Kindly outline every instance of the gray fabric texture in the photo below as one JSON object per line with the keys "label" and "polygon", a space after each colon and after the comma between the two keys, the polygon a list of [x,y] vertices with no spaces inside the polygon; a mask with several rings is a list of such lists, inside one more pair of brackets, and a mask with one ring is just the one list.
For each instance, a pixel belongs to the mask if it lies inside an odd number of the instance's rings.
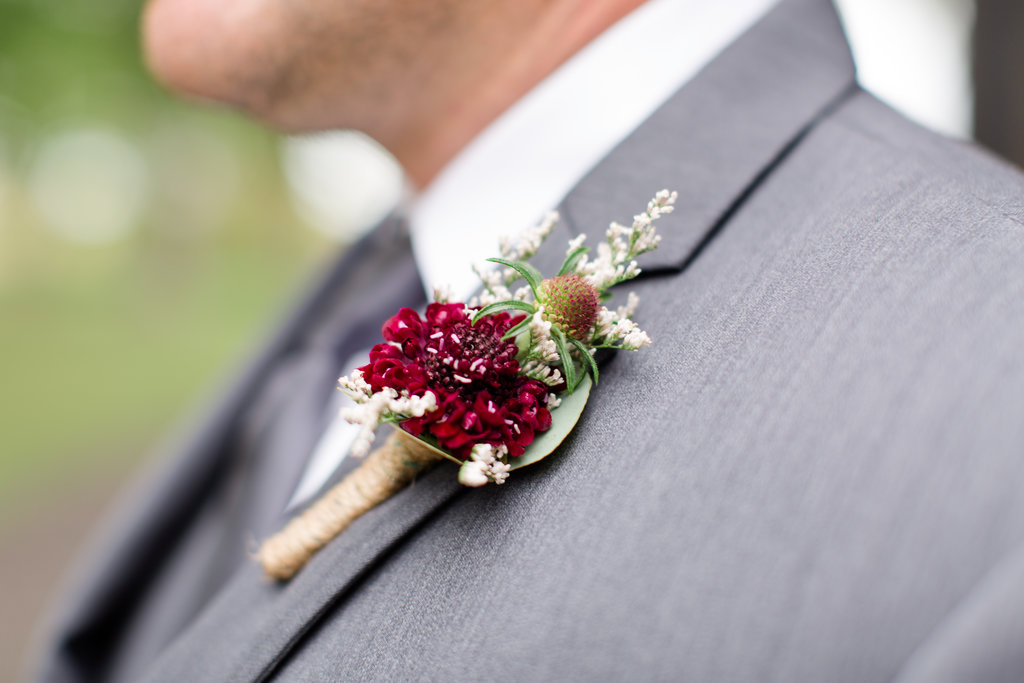
{"label": "gray fabric texture", "polygon": [[187,625],[238,568],[249,563],[248,555],[257,541],[281,526],[280,514],[299,477],[309,449],[330,416],[326,411],[342,363],[356,350],[368,347],[379,338],[381,324],[401,305],[417,305],[424,297],[403,223],[391,217],[322,276],[277,333],[220,398],[199,411],[194,425],[163,449],[154,464],[116,507],[72,576],[73,581],[61,599],[50,627],[54,634],[41,663],[39,680],[138,680],[141,671]]}
{"label": "gray fabric texture", "polygon": [[[561,206],[567,232],[599,236],[610,219],[626,220],[654,191],[665,186],[680,190],[679,211],[663,220],[664,246],[645,261],[646,274],[631,287],[642,299],[637,318],[655,341],[651,348],[611,359],[577,428],[554,457],[516,473],[506,486],[467,491],[455,484],[454,469],[440,466],[347,529],[288,584],[271,584],[236,550],[215,583],[183,569],[171,593],[137,571],[139,564],[173,574],[174,556],[156,557],[149,538],[170,524],[152,508],[117,546],[122,552],[80,589],[46,668],[48,680],[86,680],[147,668],[147,680],[399,680],[1004,681],[1024,679],[1024,495],[1024,321],[1024,179],[1000,161],[917,128],[854,86],[849,55],[830,5],[822,0],[784,0],[765,19],[729,48],[586,177]],[[307,340],[290,356],[272,348],[256,368],[284,383],[256,382],[253,402],[228,410],[220,431],[239,421],[264,425],[247,450],[284,458],[288,443],[309,443],[309,408],[291,404],[289,390],[319,371],[318,353],[332,339],[351,337],[342,320],[360,296],[339,293],[370,281],[347,278],[359,259],[342,265],[280,338]],[[192,507],[177,513],[178,562],[193,568],[210,562],[202,519],[221,534],[273,526],[255,507],[230,514],[215,511],[227,495],[197,474],[157,483],[158,501],[184,494]],[[100,596],[118,591],[129,599],[126,624],[165,620],[160,594],[199,602],[146,642],[163,653],[148,666],[126,651],[130,627],[105,637],[99,625],[113,610]],[[244,467],[242,492],[260,489],[282,505],[297,476],[248,474]],[[225,456],[222,443],[204,436],[182,462]]]}

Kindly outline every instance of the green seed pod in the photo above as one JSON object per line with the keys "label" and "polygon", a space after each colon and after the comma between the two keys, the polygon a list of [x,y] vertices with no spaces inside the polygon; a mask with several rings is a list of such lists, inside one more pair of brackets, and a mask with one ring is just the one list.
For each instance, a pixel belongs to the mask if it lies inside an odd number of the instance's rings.
{"label": "green seed pod", "polygon": [[545,280],[541,283],[540,294],[540,302],[544,307],[544,317],[557,326],[567,335],[582,340],[594,325],[600,306],[600,296],[596,288],[584,278],[576,274],[566,274]]}

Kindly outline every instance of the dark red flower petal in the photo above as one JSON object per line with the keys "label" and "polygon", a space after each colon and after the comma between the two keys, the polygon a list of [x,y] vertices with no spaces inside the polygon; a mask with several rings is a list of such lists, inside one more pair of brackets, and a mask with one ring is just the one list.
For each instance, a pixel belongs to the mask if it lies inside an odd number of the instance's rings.
{"label": "dark red flower petal", "polygon": [[484,317],[473,326],[470,312],[461,304],[434,304],[428,306],[422,319],[413,309],[403,308],[383,325],[382,334],[387,343],[377,345],[371,350],[369,363],[360,369],[375,392],[387,387],[418,397],[431,390],[437,399],[438,409],[421,417],[404,421],[402,426],[413,435],[431,434],[441,446],[460,458],[468,458],[475,443],[505,444],[513,457],[521,455],[536,433],[550,428],[551,416],[545,406],[549,388],[541,382],[520,376],[515,341],[500,339],[505,332],[525,318],[522,314],[501,313]]}

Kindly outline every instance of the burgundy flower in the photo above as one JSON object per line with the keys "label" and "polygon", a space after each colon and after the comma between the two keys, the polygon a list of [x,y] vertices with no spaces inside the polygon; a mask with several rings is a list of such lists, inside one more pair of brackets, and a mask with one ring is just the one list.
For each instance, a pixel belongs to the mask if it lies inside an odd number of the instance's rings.
{"label": "burgundy flower", "polygon": [[403,308],[383,325],[382,334],[387,343],[376,345],[370,352],[370,363],[359,369],[375,393],[387,386],[420,397],[428,390],[434,393],[439,408],[421,417],[405,420],[401,426],[413,435],[429,434],[444,448],[463,460],[468,458],[474,444],[506,445],[511,456],[520,456],[538,433],[551,428],[551,416],[546,406],[549,388],[539,381],[519,375],[518,348],[513,340],[501,340],[502,335],[523,317],[500,313],[482,318],[475,325],[471,324],[472,314],[461,303],[447,304],[434,303],[427,307],[424,320],[413,309]]}

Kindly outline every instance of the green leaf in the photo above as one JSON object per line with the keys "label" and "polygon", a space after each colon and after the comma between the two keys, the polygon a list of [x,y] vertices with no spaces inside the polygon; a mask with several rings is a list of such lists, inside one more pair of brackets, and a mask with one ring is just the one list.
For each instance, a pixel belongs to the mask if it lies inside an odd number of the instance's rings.
{"label": "green leaf", "polygon": [[472,319],[472,324],[476,324],[482,317],[496,313],[509,310],[521,310],[533,314],[535,311],[534,305],[526,302],[513,300],[505,300],[507,301],[496,302],[483,307],[476,313]]}
{"label": "green leaf", "polygon": [[509,464],[513,470],[538,462],[553,452],[572,431],[579,419],[587,402],[591,386],[591,380],[585,374],[576,391],[571,394],[566,393],[560,394],[561,404],[551,411],[552,421],[551,427],[546,431],[538,433],[534,441],[526,448],[524,454],[518,457],[509,458]]}
{"label": "green leaf", "polygon": [[552,336],[557,346],[563,367],[563,374],[565,377],[568,393],[572,393],[578,385],[578,383],[575,365],[568,348],[564,334],[557,326],[552,326],[551,330]]}
{"label": "green leaf", "polygon": [[572,343],[579,351],[584,361],[585,366],[589,369],[595,385],[598,383],[599,369],[593,357],[584,343],[579,340],[572,337],[568,337],[568,341]]}
{"label": "green leaf", "polygon": [[487,261],[500,264],[515,270],[525,279],[533,291],[535,298],[539,298],[539,290],[543,277],[539,270],[527,263],[518,261],[514,261],[498,258],[491,258]]}
{"label": "green leaf", "polygon": [[589,248],[584,246],[579,246],[570,252],[567,256],[557,274],[560,276],[572,272],[582,256],[589,252]]}

